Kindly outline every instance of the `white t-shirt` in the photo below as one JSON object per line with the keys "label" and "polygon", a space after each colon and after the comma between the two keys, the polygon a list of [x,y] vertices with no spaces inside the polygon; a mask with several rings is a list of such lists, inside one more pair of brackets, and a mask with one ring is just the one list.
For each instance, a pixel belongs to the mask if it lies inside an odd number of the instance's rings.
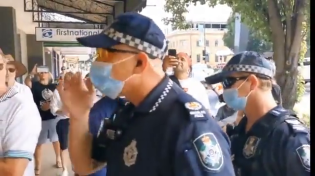
{"label": "white t-shirt", "polygon": [[0,140],[0,156],[7,158],[24,158],[29,160],[26,170],[24,172],[23,176],[34,176],[34,161],[33,156],[38,140],[39,135],[41,130],[41,118],[39,112],[35,103],[30,101],[25,96],[25,92],[20,92],[17,88],[13,86],[6,94],[0,97]]}
{"label": "white t-shirt", "polygon": [[32,99],[33,101],[33,95],[30,88],[27,86],[23,84],[21,84],[17,82],[15,82],[13,86],[17,91],[18,89],[18,92],[24,94],[26,96],[27,96],[28,99]]}
{"label": "white t-shirt", "polygon": [[206,89],[201,82],[193,78],[186,78],[188,79],[180,80],[179,81],[181,86],[184,90],[185,92],[189,94],[193,97],[198,101],[203,104],[203,105],[206,109],[210,110],[210,104],[208,99],[208,95]]}

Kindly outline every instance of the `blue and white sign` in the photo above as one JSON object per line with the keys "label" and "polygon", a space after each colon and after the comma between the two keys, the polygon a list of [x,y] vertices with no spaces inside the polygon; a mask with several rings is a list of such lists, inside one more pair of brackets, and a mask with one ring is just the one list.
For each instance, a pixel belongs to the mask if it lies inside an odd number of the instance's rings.
{"label": "blue and white sign", "polygon": [[60,28],[37,28],[35,29],[36,35],[36,41],[59,42],[76,42],[76,38],[81,37],[89,36],[92,35],[96,35],[102,32],[102,29],[78,29]]}
{"label": "blue and white sign", "polygon": [[45,38],[52,38],[52,33],[53,33],[52,29],[42,29],[42,37]]}

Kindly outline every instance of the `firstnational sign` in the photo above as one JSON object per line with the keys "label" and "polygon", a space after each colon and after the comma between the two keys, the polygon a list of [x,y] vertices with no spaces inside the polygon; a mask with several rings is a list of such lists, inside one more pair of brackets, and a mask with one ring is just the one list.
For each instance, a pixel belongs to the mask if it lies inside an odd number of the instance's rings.
{"label": "firstnational sign", "polygon": [[91,35],[95,35],[100,33],[103,31],[100,29],[77,29],[57,28],[36,28],[36,41],[59,42],[76,42],[76,38],[81,37],[89,36]]}

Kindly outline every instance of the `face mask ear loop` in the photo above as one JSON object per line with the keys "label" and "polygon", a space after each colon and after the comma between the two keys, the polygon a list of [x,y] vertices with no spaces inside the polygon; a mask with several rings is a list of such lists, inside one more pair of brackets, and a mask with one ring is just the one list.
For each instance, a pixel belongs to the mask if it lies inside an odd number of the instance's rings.
{"label": "face mask ear loop", "polygon": [[242,86],[248,79],[247,77],[246,80],[243,81],[242,84],[240,84],[237,88],[238,91],[241,86],[242,88]]}

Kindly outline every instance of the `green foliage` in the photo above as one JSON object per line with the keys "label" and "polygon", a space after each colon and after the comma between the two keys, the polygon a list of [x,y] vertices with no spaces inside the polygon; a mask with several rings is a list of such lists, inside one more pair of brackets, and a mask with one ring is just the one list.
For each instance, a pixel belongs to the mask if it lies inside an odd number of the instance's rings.
{"label": "green foliage", "polygon": [[223,39],[225,46],[226,46],[232,49],[234,48],[234,37],[235,25],[235,21],[233,17],[233,15],[231,15],[227,22],[227,28],[228,30],[223,37]]}
{"label": "green foliage", "polygon": [[[247,50],[254,51],[261,53],[272,50],[272,43],[264,41],[265,40],[258,36],[257,35],[253,30],[250,30],[249,33],[249,37],[247,46]],[[235,20],[234,15],[231,15],[227,23],[227,34],[226,32],[224,36],[223,39],[226,47],[233,48],[234,46],[234,34]]]}
{"label": "green foliage", "polygon": [[[292,109],[297,99],[295,93],[303,90],[296,86],[301,82],[295,78],[297,78],[297,64],[302,54],[304,58],[305,52],[300,54],[301,42],[305,40],[300,32],[305,36],[308,32],[310,21],[310,0],[244,0],[166,0],[165,11],[172,14],[172,17],[164,19],[165,24],[171,24],[173,28],[186,29],[188,26],[184,16],[187,12],[187,7],[198,2],[201,4],[206,4],[212,7],[219,4],[225,4],[232,8],[233,12],[241,13],[241,21],[245,24],[255,33],[255,36],[266,42],[272,42],[273,46],[274,58],[277,69],[277,73],[276,75],[277,81],[283,92],[283,104],[285,108]],[[301,29],[303,21],[306,27]]]}

